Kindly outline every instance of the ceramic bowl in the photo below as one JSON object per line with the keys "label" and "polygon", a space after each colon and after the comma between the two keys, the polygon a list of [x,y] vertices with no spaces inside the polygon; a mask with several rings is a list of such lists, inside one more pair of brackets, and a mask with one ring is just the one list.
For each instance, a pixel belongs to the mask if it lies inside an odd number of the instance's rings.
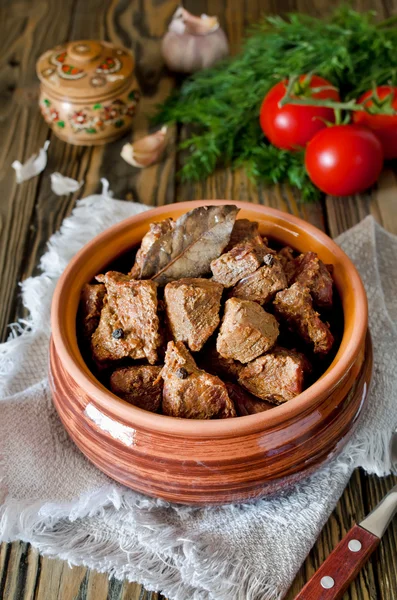
{"label": "ceramic bowl", "polygon": [[75,145],[98,145],[112,141],[121,136],[131,127],[139,99],[138,83],[135,74],[135,61],[131,53],[127,48],[102,41],[90,40],[81,40],[61,45],[46,52],[38,59],[36,67],[37,74],[41,82],[40,89],[39,106],[44,119],[56,135],[62,140]]}
{"label": "ceramic bowl", "polygon": [[311,250],[318,253],[323,262],[334,264],[334,277],[344,311],[344,330],[340,346],[332,363],[320,379],[293,400],[262,413],[232,419],[204,421],[181,419],[150,413],[131,405],[114,395],[99,382],[85,364],[76,340],[76,315],[81,287],[113,260],[140,242],[151,222],[169,217],[175,218],[198,206],[229,203],[233,201],[211,201],[207,200],[169,205],[139,214],[110,228],[86,245],[72,260],[61,277],[55,291],[52,308],[52,338],[50,352],[50,380],[54,403],[65,428],[82,452],[100,469],[114,479],[137,491],[176,502],[201,505],[244,501],[277,492],[312,472],[341,449],[351,433],[362,410],[371,375],[371,353],[367,336],[367,300],[361,280],[351,261],[329,237],[313,226],[293,216],[267,207],[241,202],[232,202],[241,209],[238,217],[259,221],[261,233],[303,252]]}

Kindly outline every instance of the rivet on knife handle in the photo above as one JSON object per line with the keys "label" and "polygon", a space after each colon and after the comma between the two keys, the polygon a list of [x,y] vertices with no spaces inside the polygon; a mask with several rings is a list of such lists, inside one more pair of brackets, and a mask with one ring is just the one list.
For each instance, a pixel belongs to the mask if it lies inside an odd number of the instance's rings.
{"label": "rivet on knife handle", "polygon": [[337,600],[341,598],[346,590],[380,542],[380,538],[356,524],[348,533],[333,551],[297,596],[294,600]]}

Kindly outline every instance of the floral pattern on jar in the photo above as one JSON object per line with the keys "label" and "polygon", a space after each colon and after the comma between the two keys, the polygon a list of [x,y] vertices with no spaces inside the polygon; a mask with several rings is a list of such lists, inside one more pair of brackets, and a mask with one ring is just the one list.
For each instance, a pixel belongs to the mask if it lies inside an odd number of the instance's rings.
{"label": "floral pattern on jar", "polygon": [[[124,117],[130,117],[135,114],[137,105],[139,98],[139,93],[134,89],[128,96],[127,101],[117,99],[107,104],[98,103],[72,112],[67,115],[68,122],[71,128],[74,133],[83,132],[90,134],[95,134],[110,126],[114,126],[117,129],[123,127],[125,123]],[[50,101],[45,99],[41,104],[42,113],[46,116],[47,120],[55,121],[59,119],[59,114],[55,115],[56,111],[50,107]],[[52,118],[51,111],[54,111],[54,118]]]}
{"label": "floral pattern on jar", "polygon": [[118,72],[121,68],[122,64],[120,60],[118,58],[112,57],[106,57],[105,61],[97,67],[96,72],[99,73],[110,74]]}
{"label": "floral pattern on jar", "polygon": [[114,130],[122,129],[129,125],[131,119],[136,111],[140,95],[138,90],[134,89],[120,99],[116,99],[110,102],[104,103],[99,102],[90,106],[86,105],[81,108],[67,112],[63,111],[61,107],[57,102],[55,107],[54,102],[46,97],[40,99],[40,110],[47,123],[55,129],[65,131],[70,130],[73,134],[93,136],[102,132],[109,132],[113,129]]}
{"label": "floral pattern on jar", "polygon": [[77,111],[74,112],[69,115],[69,118],[73,127],[77,130],[86,128],[89,120],[87,112],[90,109],[87,107],[86,109]]}
{"label": "floral pattern on jar", "polygon": [[65,125],[64,121],[61,121],[59,111],[52,106],[50,100],[44,99],[40,105],[41,112],[47,122],[55,123],[58,127],[63,128]]}
{"label": "floral pattern on jar", "polygon": [[63,64],[66,58],[67,52],[65,51],[62,52],[53,54],[50,59],[50,62],[55,65]]}
{"label": "floral pattern on jar", "polygon": [[107,106],[103,106],[103,110],[101,112],[101,117],[104,122],[113,122],[125,113],[125,103],[120,100],[116,100]]}

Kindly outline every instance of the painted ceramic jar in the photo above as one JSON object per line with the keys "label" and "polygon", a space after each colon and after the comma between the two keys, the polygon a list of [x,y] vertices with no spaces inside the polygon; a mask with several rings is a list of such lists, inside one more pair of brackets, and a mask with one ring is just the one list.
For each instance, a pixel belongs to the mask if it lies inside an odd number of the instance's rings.
{"label": "painted ceramic jar", "polygon": [[41,82],[39,103],[41,112],[45,120],[57,136],[68,143],[79,145],[95,145],[110,142],[124,134],[131,126],[139,99],[139,92],[134,70],[134,59],[130,51],[125,48],[104,41],[82,40],[61,45],[44,53],[37,62],[37,73]]}

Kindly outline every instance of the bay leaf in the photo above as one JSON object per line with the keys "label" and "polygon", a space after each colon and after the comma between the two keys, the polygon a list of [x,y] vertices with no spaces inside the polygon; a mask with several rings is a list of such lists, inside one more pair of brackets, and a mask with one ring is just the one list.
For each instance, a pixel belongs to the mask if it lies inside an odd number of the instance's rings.
{"label": "bay leaf", "polygon": [[234,223],[239,209],[232,205],[198,207],[183,215],[176,221],[174,229],[157,239],[147,254],[141,268],[141,278],[151,278],[160,285],[164,285],[170,281],[188,277],[199,277],[206,274],[210,271],[210,262],[220,255],[229,242]]}

